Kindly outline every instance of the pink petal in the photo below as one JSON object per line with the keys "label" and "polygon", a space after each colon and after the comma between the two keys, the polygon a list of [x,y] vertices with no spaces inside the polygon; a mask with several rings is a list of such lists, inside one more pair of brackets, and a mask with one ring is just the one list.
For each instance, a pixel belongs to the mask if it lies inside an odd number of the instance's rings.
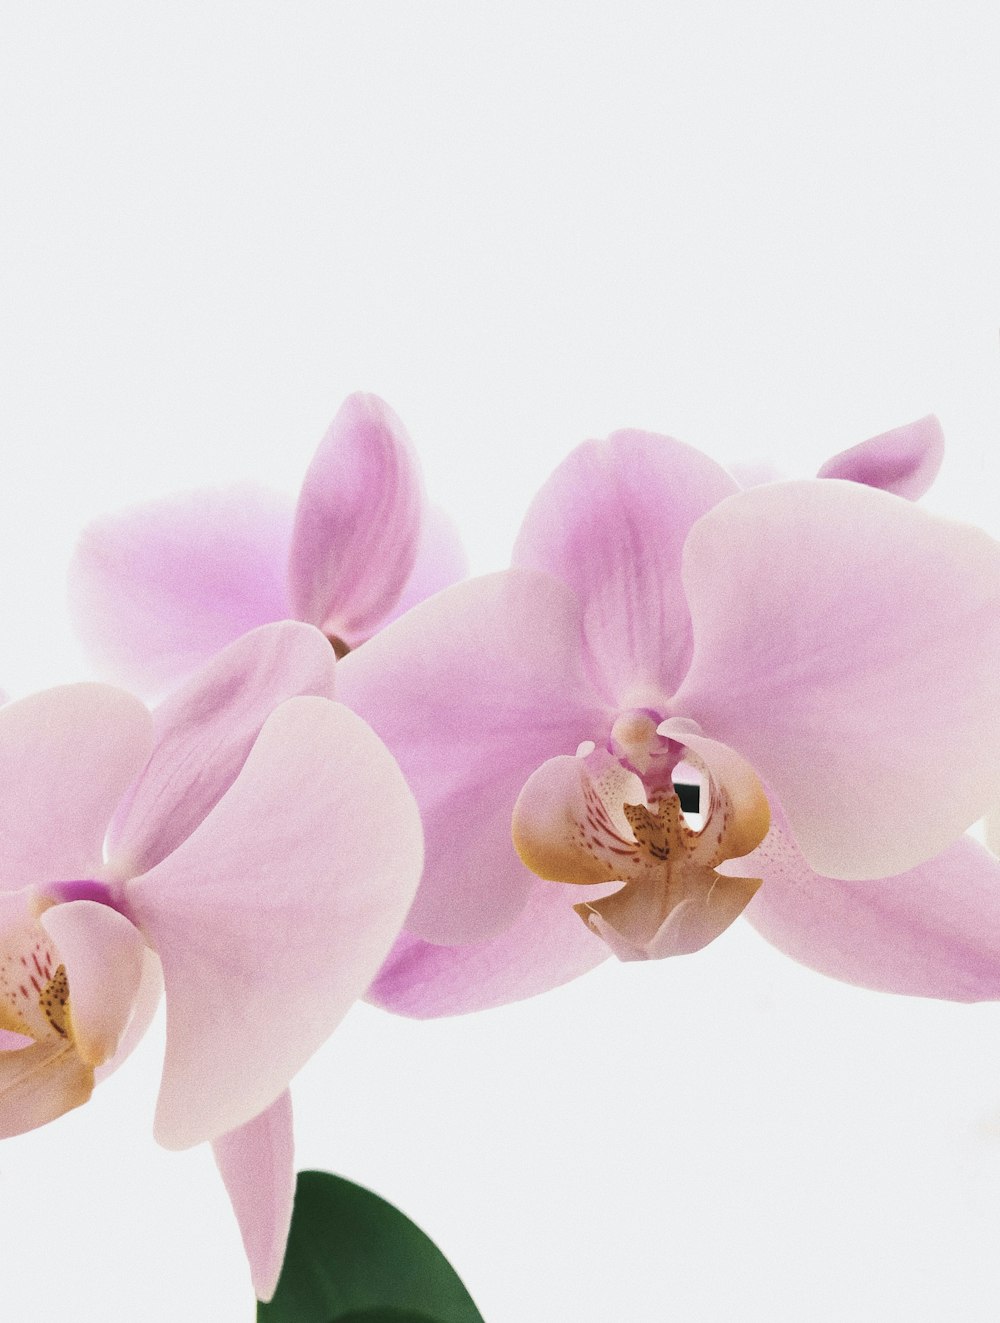
{"label": "pink petal", "polygon": [[928,490],[938,473],[943,458],[944,438],[939,421],[933,414],[912,423],[879,435],[834,456],[823,464],[817,475],[821,478],[845,479],[883,489],[911,500],[917,500]]}
{"label": "pink petal", "polygon": [[468,574],[467,556],[457,530],[450,518],[439,507],[431,505],[425,509],[414,567],[395,606],[383,623],[388,624],[422,601],[446,587],[463,580]]}
{"label": "pink petal", "polygon": [[248,484],[227,490],[187,492],[96,520],[81,535],[69,572],[71,610],[79,636],[103,672],[150,696],[158,695],[249,629],[290,615],[285,585],[285,572],[292,525],[291,503],[287,498]]}
{"label": "pink petal", "polygon": [[108,848],[119,875],[129,876],[150,869],[185,840],[232,785],[268,715],[285,699],[302,694],[333,697],[335,660],[329,644],[315,628],[295,621],[283,621],[256,629],[230,645],[154,711],[155,749],[132,795],[115,817],[108,838]]}
{"label": "pink petal", "polygon": [[291,1220],[295,1185],[293,1129],[291,1100],[287,1089],[264,1111],[242,1126],[219,1137],[213,1143],[213,1152],[236,1215],[250,1267],[254,1290],[258,1300],[267,1301],[273,1298],[284,1258]]}
{"label": "pink petal", "polygon": [[37,1042],[20,1050],[0,1052],[0,1139],[8,1138],[42,1126],[88,1101],[94,1085],[94,1069],[84,1063],[69,1042],[56,1038]]}
{"label": "pink petal", "polygon": [[714,505],[738,489],[734,480],[715,461],[671,438],[635,431],[622,431],[602,442],[591,441],[580,446],[562,463],[535,498],[524,521],[514,551],[513,564],[546,571],[572,587],[583,605],[585,638],[610,700],[625,706],[628,691],[645,685],[669,695],[684,676],[690,656],[691,638],[687,606],[681,586],[681,552],[691,525]]}
{"label": "pink petal", "polygon": [[422,856],[419,814],[396,764],[363,721],[337,703],[303,696],[281,705],[265,724],[233,786],[204,821],[169,857],[126,887],[126,910],[162,959],[167,1001],[167,1046],[156,1124],[157,1138],[168,1148],[182,1148],[242,1126],[270,1105],[370,983],[394,941],[416,889]]}
{"label": "pink petal", "polygon": [[703,517],[691,532],[685,552],[684,578],[694,624],[695,650],[690,671],[671,708],[743,755],[782,802],[797,841],[811,866],[829,875],[854,878],[890,876],[936,855],[1000,796],[1000,545],[978,530],[939,518],[872,487],[814,480],[758,487],[738,494]]}
{"label": "pink petal", "polygon": [[152,718],[140,701],[123,691],[103,685],[86,683],[53,688],[7,705],[0,710],[0,888],[11,889],[48,880],[86,878],[101,867],[103,838],[117,803],[146,760],[152,740]]}
{"label": "pink petal", "polygon": [[588,930],[573,911],[571,901],[580,898],[580,890],[534,880],[530,886],[524,909],[503,933],[489,941],[461,946],[438,946],[403,933],[368,992],[367,1000],[401,1015],[424,1018],[461,1014],[499,1006],[539,994],[589,972],[609,956],[607,946]]}
{"label": "pink petal", "polygon": [[522,785],[536,766],[554,753],[569,751],[610,723],[581,673],[580,610],[571,592],[549,576],[526,571],[510,571],[457,584],[418,606],[338,664],[338,696],[368,721],[397,757],[422,810],[427,866],[407,927],[413,935],[444,944],[484,941],[508,928],[525,904],[533,882],[515,853],[510,836],[511,811]]}
{"label": "pink petal", "polygon": [[65,966],[69,983],[72,1035],[78,1052],[86,1064],[96,1067],[110,1058],[116,1050],[131,1016],[139,989],[145,945],[141,935],[129,921],[113,909],[89,900],[81,900],[51,907],[40,916],[40,923],[56,946],[60,960]]}
{"label": "pink petal", "polygon": [[163,993],[162,969],[158,957],[146,946],[143,952],[140,980],[130,1019],[113,1055],[95,1070],[95,1079],[98,1083],[111,1074],[130,1056],[148,1029],[154,1017]]}
{"label": "pink petal", "polygon": [[782,819],[777,815],[770,834],[753,854],[726,869],[751,870],[765,879],[745,916],[766,939],[796,960],[836,979],[883,991],[963,1001],[1000,999],[1000,862],[970,837],[961,837],[938,856],[900,875],[865,882],[836,880],[811,871]]}
{"label": "pink petal", "polygon": [[324,437],[306,475],[298,503],[289,558],[289,596],[295,614],[352,647],[374,632],[393,608],[413,570],[419,537],[424,500],[418,464],[409,438],[400,420],[378,396],[359,394],[348,396]]}

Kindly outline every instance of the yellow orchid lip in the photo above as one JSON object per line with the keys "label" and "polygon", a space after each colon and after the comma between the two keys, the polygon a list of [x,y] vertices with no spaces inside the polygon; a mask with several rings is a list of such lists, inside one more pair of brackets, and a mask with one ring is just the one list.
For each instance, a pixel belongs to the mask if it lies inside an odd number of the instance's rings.
{"label": "yellow orchid lip", "polygon": [[[750,902],[761,880],[724,876],[715,871],[722,862],[748,854],[766,836],[771,818],[766,796],[752,768],[732,750],[702,736],[695,724],[678,719],[659,723],[650,713],[623,712],[614,722],[608,743],[582,747],[578,756],[549,759],[526,781],[513,812],[513,841],[523,862],[541,878],[575,885],[620,881],[623,885],[609,896],[574,906],[581,918],[622,960],[651,959],[697,951],[725,930]],[[695,829],[686,819],[672,779],[682,759],[704,785]]]}

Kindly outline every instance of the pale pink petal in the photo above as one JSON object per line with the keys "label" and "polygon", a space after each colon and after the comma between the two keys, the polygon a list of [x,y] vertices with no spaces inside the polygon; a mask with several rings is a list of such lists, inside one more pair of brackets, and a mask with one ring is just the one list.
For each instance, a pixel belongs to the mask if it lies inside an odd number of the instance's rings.
{"label": "pale pink petal", "polygon": [[126,886],[125,910],[160,956],[166,988],[167,1045],[156,1124],[157,1138],[167,1147],[179,1149],[237,1128],[269,1106],[368,986],[395,940],[415,891],[421,867],[419,812],[395,762],[366,725],[340,704],[306,696],[287,701],[268,719],[233,786],[199,827],[164,861]]}
{"label": "pale pink petal", "polygon": [[259,628],[232,643],[155,710],[155,749],[135,789],[116,815],[107,840],[114,870],[121,878],[149,870],[190,835],[234,781],[267,717],[283,700],[300,694],[333,697],[335,660],[330,645],[314,627],[298,622],[286,620]]}
{"label": "pale pink petal", "polygon": [[414,568],[424,502],[420,472],[411,441],[396,414],[374,394],[349,395],[327,431],[306,474],[296,512],[288,566],[288,590],[294,614],[352,647],[370,635],[392,610]]}
{"label": "pale pink petal", "polygon": [[701,515],[738,488],[733,478],[711,459],[673,439],[637,431],[623,431],[602,442],[590,441],[574,450],[541,489],[529,509],[515,547],[513,564],[552,573],[575,591],[583,605],[585,638],[608,699],[625,704],[628,691],[648,685],[669,696],[684,675],[690,657],[691,633],[681,581],[681,552],[690,527]]}
{"label": "pale pink petal", "polygon": [[554,578],[526,571],[508,571],[453,586],[420,605],[338,663],[338,697],[367,719],[398,759],[422,810],[426,844],[426,869],[407,927],[416,937],[447,944],[483,941],[506,929],[526,903],[532,878],[517,858],[510,837],[511,810],[525,780],[550,755],[567,751],[609,726],[609,719],[582,676],[579,607],[572,593]]}
{"label": "pale pink petal", "polygon": [[142,967],[139,986],[134,1003],[131,1017],[116,1050],[111,1057],[95,1070],[95,1079],[98,1083],[111,1074],[129,1057],[143,1037],[153,1020],[163,993],[162,969],[158,957],[147,947],[143,950]]}
{"label": "pale pink petal", "polygon": [[88,1101],[94,1085],[94,1069],[83,1062],[69,1041],[57,1038],[49,1038],[18,1050],[0,1052],[0,1140],[40,1127]]}
{"label": "pale pink petal", "polygon": [[818,477],[844,479],[882,489],[911,500],[918,500],[930,487],[940,468],[944,449],[944,440],[940,423],[934,415],[929,416],[869,439],[827,460],[819,470]]}
{"label": "pale pink petal", "polygon": [[284,582],[292,522],[291,499],[248,484],[225,490],[184,493],[95,520],[81,535],[69,572],[70,605],[79,636],[103,673],[153,697],[159,694],[248,630],[290,614]]}
{"label": "pale pink petal", "polygon": [[777,813],[770,834],[753,854],[726,869],[753,870],[764,882],[746,911],[747,920],[770,942],[796,960],[834,978],[882,991],[966,1001],[1000,999],[1000,862],[969,836],[961,837],[933,859],[897,876],[865,881],[841,881],[818,875],[809,868],[782,818]]}
{"label": "pale pink petal", "polygon": [[131,1017],[139,989],[145,944],[139,931],[122,915],[105,905],[86,899],[50,907],[40,917],[40,923],[56,946],[61,964],[65,965],[69,987],[72,1036],[78,1052],[85,1063],[96,1068],[113,1056]]}
{"label": "pale pink petal", "polygon": [[86,683],[50,689],[7,705],[0,710],[0,888],[9,889],[50,880],[86,878],[101,867],[103,838],[116,804],[147,759],[152,740],[152,719],[147,709],[129,693],[103,685]]}
{"label": "pale pink petal", "polygon": [[455,1015],[492,1008],[539,994],[585,974],[608,957],[608,949],[574,914],[571,901],[579,899],[581,889],[533,880],[524,909],[504,932],[487,942],[456,946],[443,946],[425,942],[404,932],[367,994],[367,1000],[396,1013],[416,1018]]}
{"label": "pale pink petal", "polygon": [[1000,855],[1000,806],[987,813],[985,820],[985,839],[988,847],[996,854]]}
{"label": "pale pink petal", "polygon": [[425,509],[414,568],[395,606],[383,623],[388,624],[422,601],[446,587],[463,580],[468,574],[467,556],[455,525],[447,514],[437,506],[431,505]]}
{"label": "pale pink petal", "polygon": [[1000,797],[1000,544],[974,528],[942,519],[879,490],[855,484],[814,480],[759,487],[739,493],[707,514],[691,531],[685,553],[684,578],[694,625],[695,647],[691,670],[671,707],[744,756],[782,802],[799,845],[813,868],[838,877],[881,877],[906,870],[940,852]]}
{"label": "pale pink petal", "polygon": [[267,1301],[274,1295],[285,1254],[292,1213],[295,1185],[293,1127],[290,1095],[287,1089],[264,1111],[245,1124],[213,1140],[213,1152],[236,1216],[250,1267],[253,1287],[258,1300]]}

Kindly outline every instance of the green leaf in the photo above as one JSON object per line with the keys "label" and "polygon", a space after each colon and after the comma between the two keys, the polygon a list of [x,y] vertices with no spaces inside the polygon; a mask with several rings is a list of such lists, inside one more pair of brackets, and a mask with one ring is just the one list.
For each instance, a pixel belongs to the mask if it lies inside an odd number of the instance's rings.
{"label": "green leaf", "polygon": [[457,1274],[434,1243],[403,1213],[370,1191],[329,1173],[307,1171],[298,1173],[290,1236],[283,1269],[273,1301],[257,1304],[257,1323],[485,1323]]}

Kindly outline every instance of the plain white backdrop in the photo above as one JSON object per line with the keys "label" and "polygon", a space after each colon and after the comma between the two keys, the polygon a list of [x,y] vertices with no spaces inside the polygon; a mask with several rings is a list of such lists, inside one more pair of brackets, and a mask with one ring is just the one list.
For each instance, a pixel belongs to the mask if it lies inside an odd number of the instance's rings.
{"label": "plain white backdrop", "polygon": [[[403,417],[422,452],[430,492],[459,522],[476,571],[502,567],[530,495],[576,442],[629,424],[672,433],[725,460],[768,460],[804,476],[835,450],[934,410],[950,440],[945,470],[927,504],[1000,533],[1000,181],[999,19],[994,4],[496,4],[249,1],[236,3],[6,5],[0,20],[0,474],[0,684],[14,694],[89,674],[68,627],[62,578],[78,529],[99,512],[177,489],[250,479],[295,490],[318,437],[348,391],[377,390]],[[905,1001],[840,986],[790,964],[739,924],[701,956],[645,967],[608,966],[549,997],[476,1017],[417,1025],[360,1006],[296,1083],[300,1165],[330,1168],[379,1190],[423,1224],[459,1268],[489,1323],[835,1323],[996,1319],[1000,1276],[1000,1009]],[[0,1148],[3,1318],[237,1322],[253,1315],[238,1235],[207,1150],[162,1153],[149,1134],[162,1041],[158,1031],[84,1109]]]}

